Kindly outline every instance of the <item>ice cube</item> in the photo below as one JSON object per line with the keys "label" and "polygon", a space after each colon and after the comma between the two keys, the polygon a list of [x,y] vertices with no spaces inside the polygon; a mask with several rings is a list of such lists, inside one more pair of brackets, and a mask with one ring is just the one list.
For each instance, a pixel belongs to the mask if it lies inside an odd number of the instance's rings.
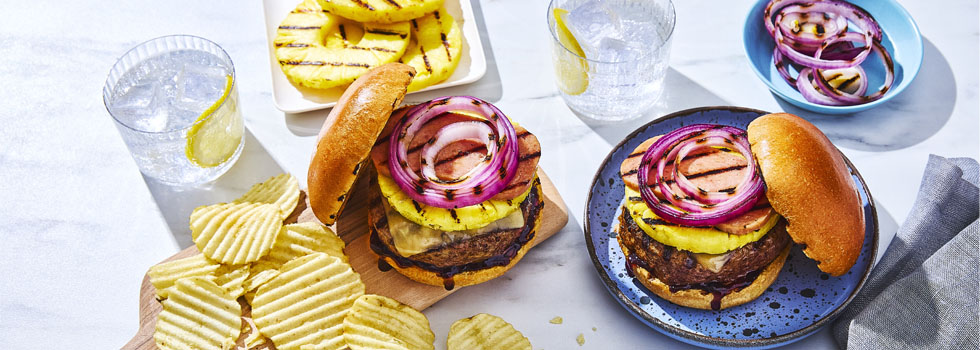
{"label": "ice cube", "polygon": [[138,84],[130,87],[115,97],[112,103],[113,110],[120,110],[143,109],[147,108],[153,101],[155,94],[156,86],[153,84],[145,83],[143,84]]}
{"label": "ice cube", "polygon": [[111,109],[113,114],[119,121],[128,126],[138,130],[152,132],[164,131],[168,122],[168,115],[166,105],[166,99],[158,84],[151,82],[145,82],[130,87],[114,99]]}
{"label": "ice cube", "polygon": [[620,17],[607,2],[596,0],[589,0],[569,12],[565,17],[567,26],[582,48],[587,57],[597,55],[603,39],[622,39],[624,35]]}
{"label": "ice cube", "polygon": [[220,98],[223,93],[226,82],[226,72],[222,67],[209,66],[193,63],[188,63],[178,72],[175,79],[176,87],[176,99],[174,102],[177,108],[200,113],[204,111]]}
{"label": "ice cube", "polygon": [[615,38],[602,38],[600,41],[596,51],[596,59],[605,62],[621,62],[628,61],[632,57],[630,47],[626,41]]}

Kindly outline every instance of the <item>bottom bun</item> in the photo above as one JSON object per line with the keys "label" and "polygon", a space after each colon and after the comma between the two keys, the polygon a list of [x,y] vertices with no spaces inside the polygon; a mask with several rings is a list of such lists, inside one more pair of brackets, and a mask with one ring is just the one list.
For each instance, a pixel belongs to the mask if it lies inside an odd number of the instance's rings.
{"label": "bottom bun", "polygon": [[[713,310],[711,305],[714,297],[711,293],[697,289],[688,289],[671,292],[669,287],[643,267],[633,266],[633,273],[643,286],[658,296],[672,303],[687,307],[708,310]],[[719,310],[743,304],[755,299],[763,293],[775,281],[785,262],[791,245],[787,245],[779,255],[763,269],[753,283],[743,288],[722,297]],[[621,242],[620,245],[626,257],[630,255],[629,251]]]}

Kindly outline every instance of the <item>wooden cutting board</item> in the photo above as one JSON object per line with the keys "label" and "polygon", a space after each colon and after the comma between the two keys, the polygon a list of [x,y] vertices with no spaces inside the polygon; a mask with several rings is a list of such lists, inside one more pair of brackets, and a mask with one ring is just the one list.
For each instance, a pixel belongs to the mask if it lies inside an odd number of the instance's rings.
{"label": "wooden cutting board", "polygon": [[[383,272],[378,269],[378,257],[370,248],[368,244],[369,233],[367,216],[369,204],[367,199],[368,175],[360,178],[356,184],[353,194],[333,229],[347,244],[345,251],[354,270],[359,273],[368,293],[387,296],[420,310],[424,309],[447,296],[462,287],[447,291],[444,287],[427,285],[413,281],[394,271]],[[153,337],[157,316],[162,310],[162,305],[156,299],[156,290],[150,282],[148,276],[144,276],[140,292],[139,331],[130,342],[123,346],[121,350],[150,350],[157,349]],[[539,168],[538,175],[541,181],[545,204],[541,212],[542,224],[530,246],[535,246],[558,232],[566,225],[568,218],[567,208],[550,179]],[[305,192],[301,196],[299,206],[285,222],[319,222],[308,207]],[[200,254],[196,246],[192,246],[164,260],[169,261]],[[251,310],[244,309],[249,315]]]}

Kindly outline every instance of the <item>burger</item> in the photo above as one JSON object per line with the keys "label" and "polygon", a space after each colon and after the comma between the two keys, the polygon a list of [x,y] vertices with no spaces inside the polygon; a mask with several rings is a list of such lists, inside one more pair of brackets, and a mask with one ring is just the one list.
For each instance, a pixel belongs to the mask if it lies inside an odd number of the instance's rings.
{"label": "burger", "polygon": [[349,87],[325,121],[310,170],[308,187],[311,209],[323,223],[333,223],[348,197],[358,174],[370,177],[368,214],[371,249],[379,256],[379,266],[382,270],[393,269],[413,280],[447,289],[480,283],[500,276],[524,256],[541,224],[544,198],[537,174],[537,164],[541,154],[540,145],[535,136],[520,126],[512,123],[499,109],[488,102],[470,96],[448,96],[411,106],[399,107],[414,72],[411,67],[401,64],[387,64],[371,70]]}
{"label": "burger", "polygon": [[822,132],[805,120],[789,113],[763,115],[751,122],[746,130],[724,125],[702,124],[690,125],[647,140],[634,149],[621,164],[620,173],[625,184],[625,197],[618,220],[616,238],[626,257],[627,270],[649,291],[670,302],[692,308],[718,310],[746,303],[760,296],[777,277],[793,244],[801,244],[804,255],[816,261],[819,269],[833,276],[843,275],[855,264],[863,245],[865,227],[863,208],[856,186],[842,156]]}

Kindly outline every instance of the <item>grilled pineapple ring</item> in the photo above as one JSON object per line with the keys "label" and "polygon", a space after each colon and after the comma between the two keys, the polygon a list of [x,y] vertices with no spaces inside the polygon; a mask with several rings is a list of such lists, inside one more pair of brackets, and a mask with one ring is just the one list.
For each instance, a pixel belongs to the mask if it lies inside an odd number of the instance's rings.
{"label": "grilled pineapple ring", "polygon": [[420,225],[445,232],[470,230],[481,228],[493,222],[501,219],[520,209],[520,205],[528,195],[534,186],[529,186],[528,190],[516,198],[509,200],[488,200],[475,205],[452,209],[447,209],[431,206],[417,202],[403,192],[392,178],[378,174],[378,182],[382,194],[388,201],[389,205],[405,218]]}
{"label": "grilled pineapple ring", "polygon": [[409,41],[410,23],[404,22],[387,24],[373,23],[359,23],[325,12],[316,0],[305,0],[284,19],[278,29],[274,44],[277,59],[284,73],[292,81],[306,87],[325,89],[349,84],[369,69],[383,64],[397,61],[404,53]]}
{"label": "grilled pineapple ring", "polygon": [[442,6],[444,0],[319,0],[322,7],[331,13],[353,20],[361,22],[368,22],[391,23],[411,20],[432,12]]}
{"label": "grilled pineapple ring", "polygon": [[443,7],[420,18],[411,20],[411,29],[412,33],[410,43],[400,61],[413,67],[417,73],[408,87],[408,91],[416,91],[440,82],[450,77],[460,62],[462,47],[462,35],[458,24]]}

